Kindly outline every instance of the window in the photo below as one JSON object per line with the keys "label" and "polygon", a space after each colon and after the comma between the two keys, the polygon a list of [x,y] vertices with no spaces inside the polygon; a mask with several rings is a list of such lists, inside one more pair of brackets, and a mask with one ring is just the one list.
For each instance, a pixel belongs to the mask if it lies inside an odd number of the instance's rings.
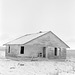
{"label": "window", "polygon": [[54,51],[56,57],[57,55],[57,48],[55,46],[55,53]]}
{"label": "window", "polygon": [[24,46],[21,46],[21,49],[20,54],[24,54]]}
{"label": "window", "polygon": [[43,56],[45,59],[46,55],[46,47],[43,47]]}
{"label": "window", "polygon": [[10,52],[10,47],[9,45],[8,52],[9,54]]}
{"label": "window", "polygon": [[60,48],[56,48],[55,46],[54,50],[54,54],[55,56],[59,56],[60,50]]}

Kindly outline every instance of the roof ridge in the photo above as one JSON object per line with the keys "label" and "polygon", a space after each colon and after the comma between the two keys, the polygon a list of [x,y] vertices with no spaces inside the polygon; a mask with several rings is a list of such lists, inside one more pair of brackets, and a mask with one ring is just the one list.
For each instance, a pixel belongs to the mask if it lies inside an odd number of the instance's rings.
{"label": "roof ridge", "polygon": [[47,31],[47,32],[35,38],[34,38],[31,40],[23,44],[26,44],[31,41],[44,35],[52,31]]}
{"label": "roof ridge", "polygon": [[[11,42],[19,39],[25,36],[27,36],[35,34],[37,34],[41,33],[39,34],[46,32],[45,34],[49,32],[49,31],[40,32],[42,31],[36,33],[26,34],[24,35],[15,39],[4,44],[2,45],[4,45]],[[43,35],[44,34],[42,34],[42,35]],[[34,37],[34,39],[35,39],[35,38]],[[31,40],[30,39],[30,41],[31,41]]]}

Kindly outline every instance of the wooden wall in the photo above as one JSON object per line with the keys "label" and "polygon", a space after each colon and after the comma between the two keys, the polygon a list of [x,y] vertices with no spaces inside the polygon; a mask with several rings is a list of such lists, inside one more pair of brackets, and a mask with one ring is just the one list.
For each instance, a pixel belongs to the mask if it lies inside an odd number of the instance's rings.
{"label": "wooden wall", "polygon": [[6,58],[8,56],[13,57],[17,57],[19,53],[20,47],[17,45],[11,45],[10,48],[10,53],[8,52],[9,50],[9,44],[6,48],[6,53],[5,51]]}
{"label": "wooden wall", "polygon": [[[8,50],[9,46],[7,46],[6,53],[6,57],[9,56],[10,57],[14,57],[27,58],[34,58],[32,57],[37,58],[38,58],[38,54],[41,53],[43,54],[43,46],[31,45],[21,45],[24,46],[24,54],[20,54],[21,46],[20,44],[19,46],[17,45],[14,46],[13,44],[11,47],[10,45],[10,53],[8,53]],[[66,57],[66,49],[65,48],[61,48],[59,51],[59,55],[57,56],[54,55],[54,47],[50,47],[48,45],[46,48],[46,58],[49,59],[65,59]],[[40,58],[41,58],[41,57],[40,56]]]}
{"label": "wooden wall", "polygon": [[54,48],[50,47],[52,48],[47,48],[47,58],[50,59],[66,59],[66,49],[64,48],[60,48],[59,51],[59,55],[55,56],[54,53]]}
{"label": "wooden wall", "polygon": [[40,44],[45,46],[56,47],[60,47],[67,48],[68,46],[64,43],[62,42],[64,41],[62,41],[53,34],[52,33],[48,33],[40,37],[28,42],[28,43],[25,44],[27,45],[31,45]]}

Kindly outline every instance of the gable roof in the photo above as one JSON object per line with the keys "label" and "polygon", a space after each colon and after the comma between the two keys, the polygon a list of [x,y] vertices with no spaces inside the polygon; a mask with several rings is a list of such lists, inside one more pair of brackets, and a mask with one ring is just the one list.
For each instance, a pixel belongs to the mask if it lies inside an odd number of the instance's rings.
{"label": "gable roof", "polygon": [[28,42],[32,42],[31,41],[36,39],[50,32],[51,33],[63,43],[64,43],[64,44],[67,48],[71,48],[66,44],[59,38],[52,32],[50,31],[42,32],[40,31],[39,33],[27,34],[14,40],[9,42],[3,45],[7,45],[18,44],[27,44]]}
{"label": "gable roof", "polygon": [[47,33],[49,32],[39,32],[39,33],[27,34],[16,39],[12,41],[8,42],[5,44],[3,45],[10,44],[22,44],[26,43],[31,40],[38,37]]}

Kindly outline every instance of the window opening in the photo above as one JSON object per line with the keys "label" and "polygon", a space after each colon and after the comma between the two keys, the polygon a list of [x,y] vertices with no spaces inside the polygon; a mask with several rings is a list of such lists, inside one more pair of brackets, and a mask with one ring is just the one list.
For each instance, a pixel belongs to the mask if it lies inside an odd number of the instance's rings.
{"label": "window opening", "polygon": [[21,49],[20,54],[24,54],[24,46],[21,46]]}
{"label": "window opening", "polygon": [[10,53],[10,47],[9,45],[8,53]]}
{"label": "window opening", "polygon": [[43,56],[45,59],[46,55],[46,47],[43,47]]}

